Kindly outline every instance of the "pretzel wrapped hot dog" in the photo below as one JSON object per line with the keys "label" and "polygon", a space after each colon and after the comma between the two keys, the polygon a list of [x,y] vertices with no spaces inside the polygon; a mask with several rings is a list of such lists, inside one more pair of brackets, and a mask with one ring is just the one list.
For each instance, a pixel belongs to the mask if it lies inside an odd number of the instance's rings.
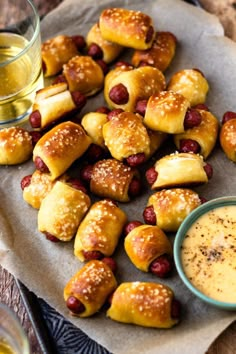
{"label": "pretzel wrapped hot dog", "polygon": [[80,317],[87,317],[91,316],[97,312],[103,306],[107,299],[110,294],[115,290],[117,286],[117,282],[113,273],[109,266],[103,262],[99,260],[92,260],[87,263],[69,280],[64,289],[64,299],[69,310],[71,314]]}
{"label": "pretzel wrapped hot dog", "polygon": [[37,169],[43,172],[49,172],[52,180],[56,179],[58,177],[64,173],[71,165],[74,161],[80,157],[87,149],[91,143],[91,139],[85,132],[81,125],[69,121],[60,124],[56,126],[45,134],[38,142],[35,147],[33,151],[33,159]]}
{"label": "pretzel wrapped hot dog", "polygon": [[90,191],[96,195],[105,198],[109,198],[117,201],[124,202],[128,202],[132,198],[139,195],[141,192],[141,186],[140,175],[137,169],[126,165],[120,161],[113,159],[108,159],[104,160],[101,160],[90,166],[91,165],[86,166],[81,172],[81,177],[84,181],[88,182],[90,187]]}
{"label": "pretzel wrapped hot dog", "polygon": [[74,249],[74,253],[82,262],[86,260],[96,258],[100,259],[104,256],[111,256],[114,252],[117,245],[124,226],[127,221],[126,214],[111,200],[106,199],[97,202],[92,205],[79,227],[75,238]]}
{"label": "pretzel wrapped hot dog", "polygon": [[149,282],[137,282],[127,282],[119,285],[113,294],[110,307],[107,312],[107,316],[116,321],[126,323],[134,324],[146,327],[163,328],[171,328],[179,322],[180,316],[180,306],[179,301],[175,300],[173,291],[168,286],[161,284]]}
{"label": "pretzel wrapped hot dog", "polygon": [[149,272],[149,271],[158,276],[164,277],[167,276],[171,269],[172,248],[171,244],[169,240],[165,234],[158,226],[148,225],[140,225],[132,229],[125,238],[124,244],[125,250],[132,263],[140,270],[145,272]]}
{"label": "pretzel wrapped hot dog", "polygon": [[144,210],[143,214],[145,222],[149,224],[153,224],[159,226],[163,231],[168,232],[176,232],[183,221],[189,213],[200,205],[201,205],[201,200],[198,194],[194,191],[190,189],[184,188],[174,188],[170,189],[164,189],[153,194],[149,197],[148,201],[147,206]]}
{"label": "pretzel wrapped hot dog", "polygon": [[201,115],[201,123],[197,126],[191,128],[182,133],[174,135],[174,142],[176,146],[180,152],[192,152],[201,154],[205,160],[209,156],[213,149],[216,143],[218,135],[219,127],[219,122],[217,118],[210,112],[206,110],[197,110]]}
{"label": "pretzel wrapped hot dog", "polygon": [[224,114],[224,119],[223,117],[222,125],[220,131],[220,136],[219,134],[221,148],[222,148],[228,159],[229,159],[234,162],[236,162],[236,113],[234,112],[229,111]]}
{"label": "pretzel wrapped hot dog", "polygon": [[38,230],[50,238],[54,238],[63,241],[70,241],[75,235],[81,221],[88,209],[91,203],[90,199],[87,194],[80,190],[76,189],[58,180],[47,195],[42,201],[38,213]]}
{"label": "pretzel wrapped hot dog", "polygon": [[104,92],[104,96],[107,103],[109,107],[113,109],[120,108],[126,111],[134,112],[138,100],[147,99],[153,94],[162,91],[165,87],[165,78],[163,74],[159,69],[149,66],[140,67],[135,69],[129,66],[119,66],[112,70],[108,73],[105,79]]}
{"label": "pretzel wrapped hot dog", "polygon": [[168,85],[168,90],[174,91],[180,93],[190,101],[191,106],[195,106],[195,105],[204,103],[206,101],[206,97],[209,89],[209,85],[207,81],[202,72],[197,69],[185,69],[176,73],[172,76]]}
{"label": "pretzel wrapped hot dog", "polygon": [[197,154],[191,153],[172,153],[174,154],[167,155],[158,160],[155,165],[146,171],[146,177],[153,190],[156,190],[164,188],[191,186],[207,183],[212,176],[213,172],[212,166],[204,161],[202,156]]}
{"label": "pretzel wrapped hot dog", "polygon": [[172,61],[175,55],[177,40],[173,34],[169,32],[156,32],[154,40],[151,48],[144,50],[135,50],[135,51],[132,57],[131,62],[135,67],[142,65],[149,65],[153,66],[157,68],[163,72],[168,68]]}
{"label": "pretzel wrapped hot dog", "polygon": [[30,159],[31,155],[32,157],[33,147],[32,138],[29,131],[20,127],[11,127],[9,128],[5,128],[0,131],[0,165],[13,165],[20,164]]}
{"label": "pretzel wrapped hot dog", "polygon": [[144,162],[149,157],[150,153],[150,139],[146,128],[142,122],[142,117],[138,114],[130,112],[122,112],[112,117],[108,122],[103,125],[103,135],[105,144],[113,157],[121,161],[126,160],[129,165],[129,159],[130,157],[138,154],[142,154],[143,158],[141,162]]}
{"label": "pretzel wrapped hot dog", "polygon": [[99,28],[100,28],[102,37],[107,40],[124,46],[143,50],[151,47],[155,34],[153,26],[153,22],[151,18],[147,15],[139,11],[130,10],[121,8],[109,8],[102,11],[99,20]]}
{"label": "pretzel wrapped hot dog", "polygon": [[33,128],[37,128],[42,129],[59,120],[64,117],[77,113],[81,110],[86,103],[86,97],[81,93],[77,91],[72,93],[68,90],[68,87],[66,83],[59,83],[44,88],[38,91],[37,91],[35,99],[33,104],[32,111],[30,115],[29,120]]}
{"label": "pretzel wrapped hot dog", "polygon": [[89,112],[83,116],[82,121],[81,119],[81,124],[85,130],[92,140],[93,143],[99,146],[104,149],[106,149],[102,130],[105,123],[107,123],[107,114],[99,112]]}
{"label": "pretzel wrapped hot dog", "polygon": [[63,65],[63,74],[71,92],[78,91],[87,96],[91,96],[95,94],[103,88],[104,80],[104,74],[102,69],[100,65],[94,60],[89,56],[76,56],[71,58],[67,63]]}
{"label": "pretzel wrapped hot dog", "polygon": [[109,41],[106,40],[102,37],[100,28],[98,24],[99,23],[95,23],[89,31],[87,35],[86,40],[88,48],[88,54],[92,56],[93,58],[98,59],[103,59],[106,63],[110,63],[112,62],[119,56],[123,49],[123,46],[120,45],[116,43]]}
{"label": "pretzel wrapped hot dog", "polygon": [[74,43],[73,38],[65,35],[59,35],[50,39],[49,39],[42,44],[42,57],[44,73],[45,77],[51,76],[55,75],[61,71],[64,64],[68,62],[74,56],[78,55],[78,49],[75,42]]}

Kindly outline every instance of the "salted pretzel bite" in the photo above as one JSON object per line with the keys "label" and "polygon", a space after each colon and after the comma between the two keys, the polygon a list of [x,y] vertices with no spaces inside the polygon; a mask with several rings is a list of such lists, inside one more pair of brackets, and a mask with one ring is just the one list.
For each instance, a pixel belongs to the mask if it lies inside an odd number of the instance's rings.
{"label": "salted pretzel bite", "polygon": [[0,130],[0,165],[13,165],[20,164],[30,159],[32,155],[33,149],[32,138],[29,131],[20,127],[16,127],[11,127]]}
{"label": "salted pretzel bite", "polygon": [[100,91],[103,87],[104,83],[104,74],[102,69],[100,65],[94,60],[89,56],[76,56],[71,58],[67,63],[63,65],[63,71],[62,73],[68,85],[71,92],[78,91],[87,96],[91,96],[95,94]]}
{"label": "salted pretzel bite", "polygon": [[91,259],[99,259],[105,256],[108,257],[113,254],[117,245],[124,226],[127,221],[127,217],[124,211],[117,206],[112,200],[105,199],[94,203],[79,226],[76,235],[74,245],[74,254],[81,262]]}
{"label": "salted pretzel bite", "polygon": [[107,123],[107,114],[99,112],[90,112],[88,113],[87,113],[82,117],[81,124],[86,132],[90,137],[91,138],[93,143],[99,146],[104,149],[106,149],[105,142],[104,144],[104,139],[102,130],[105,123]]}
{"label": "salted pretzel bite", "polygon": [[125,250],[129,258],[136,268],[144,272],[151,272],[158,276],[165,277],[169,274],[172,267],[172,248],[171,244],[169,240],[165,234],[158,226],[150,225],[140,225],[132,229],[125,238],[124,245]]}
{"label": "salted pretzel bite", "polygon": [[33,128],[43,129],[65,117],[79,112],[83,108],[86,103],[86,97],[81,93],[77,91],[72,93],[70,92],[66,83],[58,83],[46,87],[42,89],[37,91],[34,102],[32,108],[32,112],[29,117],[29,122]]}
{"label": "salted pretzel bite", "polygon": [[167,285],[151,282],[141,282],[138,281],[134,282],[129,282],[121,283],[114,292],[111,301],[111,305],[107,312],[107,316],[116,321],[126,323],[134,324],[146,327],[163,328],[171,328],[179,322],[180,318],[180,303],[174,297],[173,291]]}
{"label": "salted pretzel bite", "polygon": [[144,50],[151,47],[155,35],[152,18],[149,16],[139,11],[130,10],[122,8],[108,8],[103,10],[100,16],[99,21],[99,28],[100,28],[102,37],[107,40],[121,45],[127,47]]}
{"label": "salted pretzel bite", "polygon": [[64,64],[68,62],[74,56],[78,55],[78,49],[75,42],[73,41],[72,37],[65,35],[59,35],[49,39],[44,42],[41,47],[43,67],[45,77],[47,77],[55,75],[61,71]]}
{"label": "salted pretzel bite", "polygon": [[90,55],[94,58],[98,59],[102,59],[108,64],[112,62],[119,56],[123,49],[123,46],[113,42],[109,41],[106,40],[102,37],[100,28],[97,22],[91,28],[88,33],[86,39],[86,41],[88,49],[88,55]]}
{"label": "salted pretzel bite", "polygon": [[37,169],[43,172],[50,173],[51,180],[54,180],[65,172],[75,160],[82,156],[91,143],[91,139],[85,132],[81,125],[69,121],[60,124],[56,126],[41,137],[35,146],[33,152],[33,160]]}
{"label": "salted pretzel bite", "polygon": [[121,112],[113,117],[103,125],[102,131],[105,144],[113,157],[120,161],[126,160],[129,165],[129,159],[130,157],[138,154],[142,154],[143,158],[141,161],[141,163],[145,161],[150,154],[150,139],[146,128],[142,122],[142,117],[138,114],[130,112]]}
{"label": "salted pretzel bite", "polygon": [[181,152],[189,152],[198,153],[202,155],[206,159],[211,153],[216,143],[218,137],[219,127],[219,122],[217,118],[210,112],[206,110],[197,110],[201,115],[201,122],[199,125],[186,130],[182,133],[174,135],[174,142],[177,148]]}
{"label": "salted pretzel bite", "polygon": [[194,191],[190,189],[186,188],[172,188],[170,189],[165,189],[156,192],[150,196],[148,200],[147,207],[144,209],[143,216],[146,223],[156,225],[166,232],[176,232],[183,221],[190,212],[196,208],[202,203],[201,199],[198,194]]}
{"label": "salted pretzel bite", "polygon": [[153,66],[157,68],[163,72],[168,68],[172,61],[175,55],[177,43],[176,37],[170,32],[156,32],[154,40],[151,48],[144,50],[135,50],[135,51],[132,57],[131,62],[135,67],[142,65],[149,65]]}
{"label": "salted pretzel bite", "polygon": [[43,233],[45,233],[48,238],[54,239],[66,242],[71,240],[75,235],[81,221],[88,209],[91,203],[89,196],[81,190],[75,188],[61,181],[57,181],[54,185],[51,190],[42,201],[38,213],[38,230]]}
{"label": "salted pretzel bite", "polygon": [[137,68],[133,68],[129,66],[120,66],[110,71],[107,75],[105,79],[104,90],[104,96],[106,101],[108,105],[111,109],[115,109],[120,108],[126,111],[134,112],[138,100],[147,99],[153,94],[161,91],[165,89],[165,78],[163,74],[159,69],[149,66],[145,66]]}
{"label": "salted pretzel bite", "polygon": [[201,71],[197,69],[185,69],[180,71],[179,71],[172,76],[169,82],[167,89],[173,91],[180,93],[190,101],[191,106],[194,106],[198,104],[203,104],[206,100],[207,94],[209,90],[209,85],[206,79]]}
{"label": "salted pretzel bite", "polygon": [[111,293],[115,290],[117,286],[117,282],[115,277],[110,267],[106,263],[101,260],[91,260],[84,265],[67,283],[64,288],[64,298],[67,307],[72,315],[77,316],[83,318],[91,316],[101,309],[104,304]]}
{"label": "salted pretzel bite", "polygon": [[207,183],[212,176],[213,170],[210,164],[205,162],[202,156],[198,154],[190,153],[173,153],[163,157],[156,161],[155,165],[146,171],[146,177],[148,182],[151,186],[151,189],[156,190],[166,188],[179,187],[192,186]]}
{"label": "salted pretzel bite", "polygon": [[189,108],[190,108],[190,104],[188,100],[182,95],[178,93],[170,91],[163,91],[158,93],[151,95],[147,102],[147,104],[143,121],[146,126],[153,130],[172,134],[177,133],[181,133],[185,131],[185,118]]}
{"label": "salted pretzel bite", "polygon": [[229,159],[234,162],[236,162],[236,113],[234,112],[227,112],[223,115],[226,117],[226,113],[227,113],[227,116],[231,119],[223,120],[222,125],[220,130],[220,134],[219,139],[220,137],[220,143],[221,147],[228,159]]}
{"label": "salted pretzel bite", "polygon": [[84,167],[81,172],[81,176],[82,180],[88,183],[91,192],[96,195],[105,198],[109,198],[117,201],[124,202],[128,202],[132,198],[138,196],[141,192],[141,186],[140,175],[137,169],[126,165],[122,162],[115,159],[106,159],[98,161],[93,165],[89,165]]}

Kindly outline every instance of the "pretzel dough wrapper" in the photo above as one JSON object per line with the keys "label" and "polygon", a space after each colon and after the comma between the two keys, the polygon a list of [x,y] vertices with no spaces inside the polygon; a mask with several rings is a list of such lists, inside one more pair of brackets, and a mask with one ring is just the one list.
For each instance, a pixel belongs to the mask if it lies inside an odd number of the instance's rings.
{"label": "pretzel dough wrapper", "polygon": [[[104,96],[107,103],[110,108],[120,108],[125,111],[134,112],[136,107],[136,104],[138,100],[148,99],[151,95],[161,91],[165,89],[166,84],[164,75],[159,69],[149,66],[145,66],[133,69],[129,67],[125,69],[121,68],[116,68],[109,72],[105,79],[104,92]],[[128,92],[129,97],[127,103],[121,104],[117,104],[111,100],[109,96],[110,92],[113,88],[120,84],[125,86]]]}
{"label": "pretzel dough wrapper", "polygon": [[40,139],[36,145],[33,152],[33,160],[35,161],[36,157],[40,157],[42,161],[46,164],[50,172],[51,179],[54,180],[65,172],[71,165],[75,160],[82,156],[87,149],[91,143],[91,139],[85,132],[81,125],[69,121],[60,124],[56,126],[44,135]]}
{"label": "pretzel dough wrapper", "polygon": [[203,75],[197,70],[193,69],[186,69],[178,72],[173,75],[168,85],[168,90],[174,91],[180,93],[190,101],[191,106],[195,106],[195,105],[203,103],[206,101],[206,97],[209,90],[209,86],[207,81]]}
{"label": "pretzel dough wrapper", "polygon": [[[34,208],[39,209],[42,201],[51,190],[57,180],[52,181],[49,174],[47,173],[43,173],[38,170],[36,170],[32,175],[31,180],[29,185],[24,188],[23,193],[23,199],[30,205]],[[62,182],[66,182],[69,177],[65,175],[61,175],[58,180]]]}
{"label": "pretzel dough wrapper", "polygon": [[70,186],[63,182],[57,181],[49,193],[42,201],[38,214],[38,230],[41,232],[46,232],[52,235],[62,241],[70,241],[75,235],[81,221],[91,204],[90,199],[85,193]]}
{"label": "pretzel dough wrapper", "polygon": [[76,111],[77,107],[73,100],[73,99],[66,83],[59,83],[44,88],[38,91],[37,91],[34,103],[31,111],[39,111],[41,118],[41,122],[40,129],[42,129],[53,123],[66,115]]}
{"label": "pretzel dough wrapper", "polygon": [[88,46],[89,46],[94,43],[98,45],[102,50],[103,54],[103,58],[102,59],[108,64],[112,62],[119,56],[123,49],[123,46],[120,45],[116,43],[109,41],[106,40],[102,37],[100,28],[99,27],[97,22],[96,24],[94,24],[90,30],[87,35],[86,41]]}
{"label": "pretzel dough wrapper", "polygon": [[151,189],[158,189],[174,187],[180,186],[195,185],[206,183],[208,182],[208,178],[204,168],[205,163],[202,156],[197,154],[189,153],[175,153],[170,155],[166,155],[155,163],[154,167],[158,175],[156,181],[152,185]]}
{"label": "pretzel dough wrapper", "polygon": [[132,56],[131,63],[137,68],[141,63],[145,63],[148,65],[153,66],[157,68],[163,72],[168,68],[172,61],[175,55],[176,49],[177,41],[175,37],[172,33],[168,32],[156,32],[154,40],[151,48],[144,50],[136,50]]}
{"label": "pretzel dough wrapper", "polygon": [[164,189],[155,193],[149,197],[148,201],[147,206],[153,206],[154,212],[156,216],[156,223],[163,231],[168,232],[176,232],[183,221],[190,212],[196,208],[201,205],[201,201],[197,193],[191,189],[183,188],[173,188],[171,189]]}
{"label": "pretzel dough wrapper", "polygon": [[127,47],[144,50],[151,47],[155,34],[153,26],[153,22],[151,18],[147,15],[139,11],[135,11],[121,8],[108,8],[101,13],[99,21],[99,25],[101,32],[102,37],[107,40],[121,45]]}
{"label": "pretzel dough wrapper", "polygon": [[100,66],[89,56],[76,56],[63,65],[63,74],[65,77],[71,92],[78,91],[87,96],[91,96],[95,94],[103,88],[104,82],[104,75],[102,70]]}
{"label": "pretzel dough wrapper", "polygon": [[97,202],[92,205],[87,214],[81,223],[78,229],[75,240],[74,247],[74,254],[78,257],[81,262],[85,261],[83,251],[99,251],[105,256],[111,256],[114,252],[117,245],[124,226],[127,221],[126,214],[116,205],[110,200],[105,199]]}
{"label": "pretzel dough wrapper", "polygon": [[103,131],[102,133],[103,125],[108,122],[107,121],[107,114],[98,112],[89,112],[83,116],[82,121],[81,119],[81,124],[85,130],[92,140],[93,143],[99,146],[104,149],[106,149],[106,147],[104,142]]}
{"label": "pretzel dough wrapper", "polygon": [[140,153],[144,153],[147,158],[150,154],[150,139],[146,128],[142,122],[142,118],[140,115],[129,112],[123,112],[118,115],[114,117],[103,126],[103,135],[105,144],[113,157],[121,161],[129,156],[134,155]]}
{"label": "pretzel dough wrapper", "polygon": [[87,317],[91,316],[97,312],[103,306],[106,301],[107,297],[116,289],[117,283],[113,273],[108,265],[98,260],[91,260],[82,267],[69,281],[66,285],[64,289],[64,300],[66,301],[71,295],[77,299],[85,306],[85,310],[77,316],[81,317]]}
{"label": "pretzel dough wrapper", "polygon": [[187,110],[190,106],[189,101],[182,95],[175,92],[169,91],[163,91],[158,93],[151,96],[148,101],[146,110],[143,122],[148,127],[153,130],[172,134],[177,133],[181,133],[185,131],[184,126],[184,121]]}
{"label": "pretzel dough wrapper", "polygon": [[72,38],[65,35],[59,35],[46,41],[42,45],[42,59],[45,69],[44,73],[45,77],[56,75],[58,73],[62,70],[63,64],[67,63],[74,56],[78,55],[78,51],[76,45],[72,39]]}
{"label": "pretzel dough wrapper", "polygon": [[28,131],[20,127],[11,127],[0,130],[0,165],[13,165],[20,164],[30,159],[32,155],[33,149],[32,140],[31,136]]}
{"label": "pretzel dough wrapper", "polygon": [[219,127],[219,122],[217,118],[210,112],[205,110],[197,110],[200,112],[202,119],[201,123],[197,126],[187,130],[183,133],[174,135],[174,143],[179,150],[181,140],[186,139],[186,140],[190,139],[195,141],[199,144],[200,148],[199,152],[205,159],[209,156],[213,149],[216,143],[218,135]]}
{"label": "pretzel dough wrapper", "polygon": [[220,133],[220,144],[223,150],[226,155],[231,161],[236,162],[236,119],[230,119],[230,120],[224,123],[221,128]]}
{"label": "pretzel dough wrapper", "polygon": [[139,178],[139,174],[137,169],[132,168],[126,165],[121,162],[114,159],[108,159],[99,161],[94,165],[92,173],[92,177],[90,183],[90,188],[91,192],[98,196],[110,198],[122,202],[128,202],[130,199],[128,192],[129,192],[129,186],[133,178],[135,177]]}
{"label": "pretzel dough wrapper", "polygon": [[178,320],[171,317],[171,307],[174,296],[173,291],[168,287],[162,284],[145,282],[140,282],[129,282],[120,284],[113,294],[111,305],[107,312],[107,316],[116,321],[126,323],[134,324],[146,327],[163,328],[170,328],[177,324]]}
{"label": "pretzel dough wrapper", "polygon": [[124,246],[127,254],[133,264],[139,269],[147,273],[152,262],[160,256],[165,254],[172,255],[172,248],[171,244],[169,240],[165,234],[158,226],[148,225],[142,225],[134,228],[125,238]]}

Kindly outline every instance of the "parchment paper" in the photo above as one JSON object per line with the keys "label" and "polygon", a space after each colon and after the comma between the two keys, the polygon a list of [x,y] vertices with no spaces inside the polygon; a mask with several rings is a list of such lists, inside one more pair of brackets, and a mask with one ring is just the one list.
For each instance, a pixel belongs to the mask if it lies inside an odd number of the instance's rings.
{"label": "parchment paper", "polygon": [[[63,300],[63,288],[71,276],[80,268],[82,264],[73,256],[73,241],[69,243],[50,243],[37,230],[37,212],[23,201],[20,181],[24,176],[33,172],[33,163],[30,161],[20,166],[1,166],[0,196],[1,200],[0,211],[0,260],[2,265],[17,277],[31,290],[44,299],[58,311],[98,342],[114,353],[145,354],[189,353],[193,354],[204,353],[217,335],[236,318],[235,312],[227,312],[213,308],[200,301],[188,291],[175,272],[171,278],[162,281],[174,290],[177,298],[181,300],[183,307],[182,322],[170,330],[151,329],[117,323],[107,318],[104,311],[88,319],[80,319],[69,316]],[[226,110],[236,110],[235,96],[236,68],[236,44],[223,36],[223,29],[216,17],[208,14],[202,10],[177,0],[141,0],[125,1],[65,0],[57,9],[49,14],[42,22],[42,39],[44,40],[58,34],[80,34],[85,35],[98,18],[102,9],[111,6],[118,6],[141,10],[152,16],[157,30],[171,31],[177,36],[179,43],[176,56],[170,68],[166,73],[167,80],[175,72],[180,69],[196,67],[203,71],[209,82],[210,88],[207,103],[211,111],[220,119]],[[236,195],[235,165],[226,158],[218,145],[208,160],[214,168],[214,176],[207,185],[195,188],[200,194],[208,199],[228,195]],[[118,281],[160,281],[156,277],[136,270],[125,254],[121,243],[115,255],[119,268],[117,276]],[[127,213],[130,220],[138,219],[142,221],[142,213],[148,198],[148,187],[145,193],[131,203],[120,205]],[[90,99],[81,115],[104,104],[102,93],[95,98]],[[155,155],[157,159],[167,152],[163,149]],[[152,158],[150,165],[155,162]]]}

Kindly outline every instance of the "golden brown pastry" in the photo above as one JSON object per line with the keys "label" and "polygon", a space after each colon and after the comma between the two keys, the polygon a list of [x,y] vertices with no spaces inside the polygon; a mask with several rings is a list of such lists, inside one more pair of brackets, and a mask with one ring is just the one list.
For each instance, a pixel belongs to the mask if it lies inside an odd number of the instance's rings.
{"label": "golden brown pastry", "polygon": [[33,128],[38,128],[43,129],[53,123],[67,116],[78,112],[85,105],[86,101],[86,97],[79,92],[73,93],[70,92],[66,83],[58,83],[49,86],[37,91],[29,119],[30,123]]}
{"label": "golden brown pastry", "polygon": [[75,56],[67,62],[67,63],[63,65],[63,74],[65,78],[71,92],[78,91],[87,96],[91,96],[95,94],[103,88],[104,82],[104,75],[103,71],[99,65],[89,56]]}
{"label": "golden brown pastry", "polygon": [[117,245],[124,226],[127,221],[127,217],[124,211],[119,208],[112,200],[104,199],[93,204],[78,228],[75,239],[74,248],[74,255],[79,258],[80,261],[85,261],[89,259],[99,259],[105,256],[111,256],[114,252]]}
{"label": "golden brown pastry", "polygon": [[88,182],[90,187],[90,191],[94,194],[100,197],[107,198],[122,202],[128,202],[132,198],[138,196],[141,192],[141,186],[140,175],[137,169],[126,165],[122,162],[115,159],[105,159],[97,162],[93,166],[87,165],[81,172],[81,177],[84,181]]}
{"label": "golden brown pastry", "polygon": [[79,225],[82,219],[89,208],[91,203],[89,196],[82,191],[74,188],[58,180],[47,195],[42,201],[38,214],[38,230],[46,235],[49,239],[55,238],[61,241],[70,241],[75,235]]}
{"label": "golden brown pastry", "polygon": [[99,28],[100,28],[102,37],[107,40],[121,45],[127,47],[144,50],[151,47],[155,34],[153,26],[153,22],[151,18],[147,15],[139,11],[135,11],[122,8],[106,8],[101,14],[99,20]]}
{"label": "golden brown pastry", "polygon": [[91,260],[84,265],[73,277],[69,280],[64,289],[64,299],[69,310],[72,315],[78,316],[83,318],[91,316],[101,309],[110,294],[115,290],[117,286],[117,282],[113,273],[109,266],[103,262],[99,260]]}
{"label": "golden brown pastry", "polygon": [[149,136],[150,142],[150,152],[146,159],[148,159],[159,149],[166,140],[168,138],[168,134],[162,132],[156,131],[150,130],[152,129],[147,129],[147,131]]}
{"label": "golden brown pastry", "polygon": [[159,92],[165,89],[165,78],[163,74],[159,69],[149,66],[145,66],[137,68],[133,68],[129,66],[119,66],[112,70],[106,75],[104,87],[104,96],[107,103],[109,107],[113,109],[120,108],[126,111],[135,112],[137,101],[144,99],[148,99],[152,94]]}
{"label": "golden brown pastry", "polygon": [[142,159],[135,165],[145,162],[150,154],[150,139],[146,128],[142,122],[142,117],[138,114],[130,112],[121,112],[113,117],[108,121],[103,126],[102,130],[105,144],[113,157],[120,161],[127,161],[128,165],[131,158],[138,155],[142,155]]}
{"label": "golden brown pastry", "polygon": [[157,68],[163,72],[168,68],[172,61],[175,55],[177,43],[177,38],[170,32],[156,32],[154,40],[151,48],[144,50],[135,50],[135,51],[132,57],[131,62],[135,67],[142,65],[148,65],[153,66]]}
{"label": "golden brown pastry", "polygon": [[88,32],[86,40],[88,48],[90,48],[90,46],[94,44],[97,45],[102,52],[102,59],[108,64],[112,62],[119,56],[123,49],[123,46],[113,42],[105,40],[102,36],[101,33],[98,23],[97,23],[92,26],[92,27]]}
{"label": "golden brown pastry", "polygon": [[224,122],[220,130],[220,144],[223,150],[226,155],[231,161],[236,162],[236,118]]}
{"label": "golden brown pastry", "polygon": [[[165,234],[158,226],[150,225],[140,225],[132,229],[125,238],[124,245],[125,250],[129,258],[136,268],[144,272],[149,272],[149,271],[158,276],[164,277],[167,276],[171,269],[172,246],[169,240]],[[162,266],[163,262],[168,262],[168,266],[161,273],[159,268]]]}
{"label": "golden brown pastry", "polygon": [[[51,190],[57,180],[52,181],[50,177],[50,174],[46,173],[43,173],[38,170],[35,170],[32,175],[25,176],[30,179],[27,184],[23,189],[23,199],[30,205],[34,208],[39,209],[42,201]],[[69,177],[67,175],[63,175],[57,179],[62,182],[66,182],[67,181]]]}
{"label": "golden brown pastry", "polygon": [[20,164],[30,159],[32,155],[33,149],[32,138],[30,134],[27,130],[20,127],[11,127],[5,128],[0,130],[0,165],[13,165]]}
{"label": "golden brown pastry", "polygon": [[182,95],[178,93],[170,91],[163,91],[152,95],[148,100],[143,122],[148,127],[153,130],[172,134],[177,133],[181,133],[185,131],[184,123],[186,114],[188,109],[190,105],[189,101]]}
{"label": "golden brown pastry", "polygon": [[218,135],[219,127],[219,122],[217,118],[210,112],[206,110],[198,110],[201,115],[201,122],[198,126],[188,129],[184,132],[179,134],[174,135],[174,142],[177,148],[181,152],[192,152],[201,154],[205,160],[209,156],[213,149],[216,143]]}
{"label": "golden brown pastry", "polygon": [[99,112],[89,112],[83,116],[82,121],[81,119],[81,124],[90,138],[91,138],[93,143],[99,146],[104,149],[106,148],[104,141],[104,139],[102,129],[104,124],[107,123],[107,114]]}
{"label": "golden brown pastry", "polygon": [[76,45],[72,38],[68,36],[64,35],[59,35],[55,37],[50,39],[49,39],[43,43],[41,48],[44,73],[45,77],[51,76],[55,75],[61,71],[64,64],[68,62],[74,56],[78,55],[78,50]]}
{"label": "golden brown pastry", "polygon": [[[110,307],[107,312],[107,316],[116,321],[126,323],[134,324],[146,327],[163,328],[170,328],[179,322],[180,308],[179,302],[175,300],[173,291],[167,285],[150,282],[141,282],[138,281],[134,282],[128,282],[120,284],[114,292],[112,298]],[[178,311],[172,311],[178,309]]]}
{"label": "golden brown pastry", "polygon": [[91,139],[85,132],[81,125],[69,121],[60,124],[56,126],[45,134],[40,139],[35,146],[33,152],[33,160],[35,164],[36,168],[42,172],[49,172],[52,180],[53,180],[62,175],[71,165],[75,160],[82,156],[87,149],[91,143]]}
{"label": "golden brown pastry", "polygon": [[197,154],[191,153],[171,153],[173,154],[167,155],[156,161],[155,165],[146,171],[146,178],[148,182],[153,190],[175,187],[180,187],[197,185],[207,183],[212,176],[213,172],[212,168],[210,164],[204,161],[202,156]]}
{"label": "golden brown pastry", "polygon": [[200,198],[198,194],[194,191],[190,189],[184,188],[174,188],[170,189],[164,189],[153,194],[149,197],[148,201],[147,206],[144,210],[143,214],[145,222],[149,224],[154,224],[160,227],[163,231],[168,232],[176,232],[183,221],[191,211],[198,207],[202,203]]}
{"label": "golden brown pastry", "polygon": [[184,69],[174,74],[171,78],[167,89],[180,93],[190,101],[191,106],[195,106],[195,105],[204,103],[206,101],[206,97],[209,89],[209,85],[207,81],[202,72],[197,69]]}

